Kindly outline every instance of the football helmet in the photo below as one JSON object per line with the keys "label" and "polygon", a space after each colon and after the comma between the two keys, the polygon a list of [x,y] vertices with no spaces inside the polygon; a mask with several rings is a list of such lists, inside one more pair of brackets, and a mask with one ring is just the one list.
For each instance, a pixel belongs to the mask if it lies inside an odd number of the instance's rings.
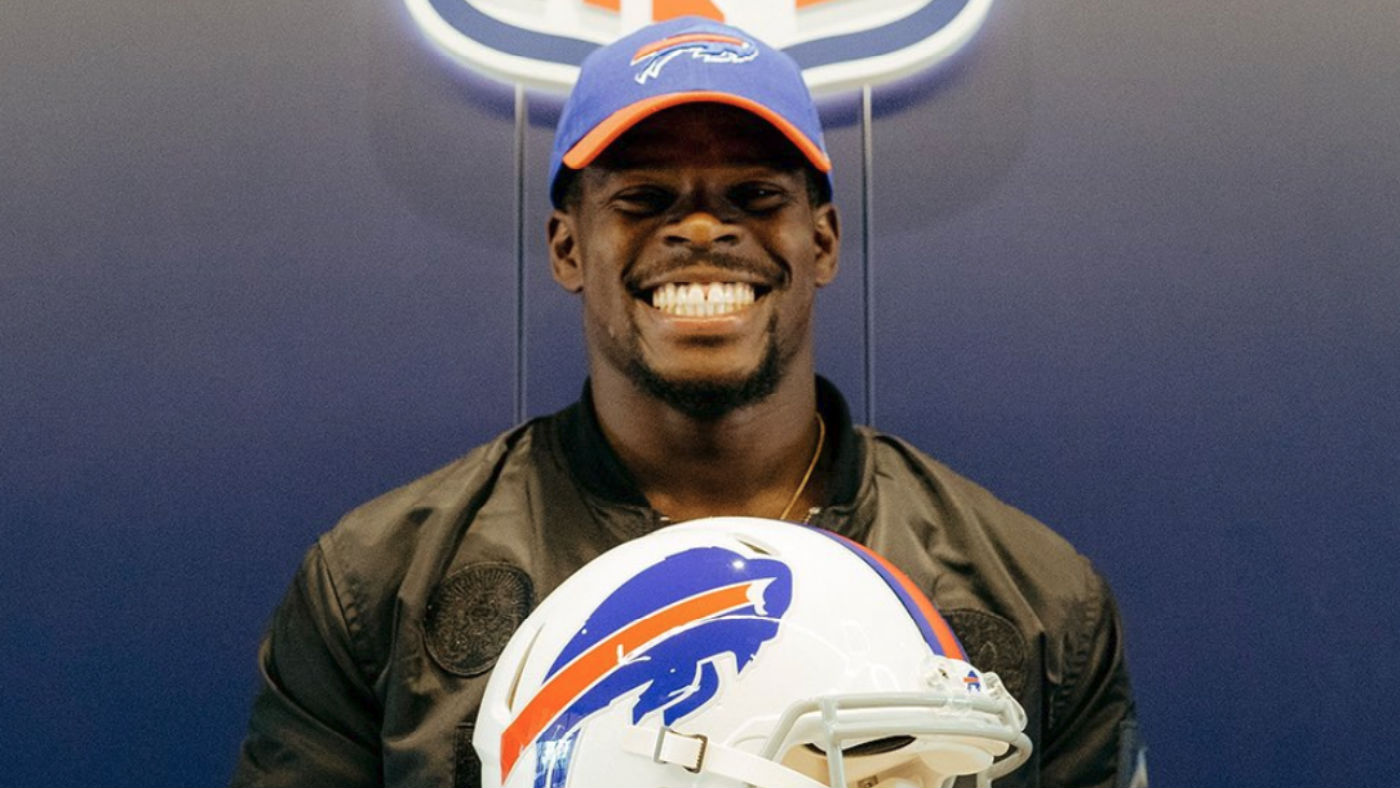
{"label": "football helmet", "polygon": [[957,775],[976,774],[980,786],[1017,768],[1030,754],[1023,710],[995,676],[970,666],[957,638],[923,593],[883,557],[837,534],[806,526],[754,518],[718,517],[668,526],[607,551],[570,576],[525,620],[504,649],[488,681],[473,737],[487,787],[757,786],[764,788],[835,786],[926,788],[951,785]]}

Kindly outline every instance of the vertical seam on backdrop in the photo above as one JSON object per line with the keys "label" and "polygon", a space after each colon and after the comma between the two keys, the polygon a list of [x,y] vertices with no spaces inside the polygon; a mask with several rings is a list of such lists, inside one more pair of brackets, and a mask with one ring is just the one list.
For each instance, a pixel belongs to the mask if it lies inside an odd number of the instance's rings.
{"label": "vertical seam on backdrop", "polygon": [[523,85],[517,84],[515,88],[514,105],[514,192],[515,230],[514,245],[516,269],[516,305],[515,324],[516,336],[514,401],[513,406],[513,423],[518,424],[524,421],[526,406],[526,279],[524,233],[525,149],[525,131],[528,120],[526,109],[526,97]]}
{"label": "vertical seam on backdrop", "polygon": [[872,173],[873,159],[873,98],[871,85],[867,84],[862,87],[861,140],[861,205],[863,280],[864,422],[871,426],[875,425],[875,411],[874,275],[872,253],[873,179]]}

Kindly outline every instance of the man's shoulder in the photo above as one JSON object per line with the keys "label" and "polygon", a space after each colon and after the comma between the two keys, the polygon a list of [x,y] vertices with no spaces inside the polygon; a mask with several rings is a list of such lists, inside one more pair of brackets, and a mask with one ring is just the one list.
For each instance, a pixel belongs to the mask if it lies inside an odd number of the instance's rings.
{"label": "man's shoulder", "polygon": [[943,532],[939,535],[969,554],[996,561],[1020,575],[1022,583],[1032,583],[1059,594],[1075,591],[1097,595],[1101,581],[1091,564],[1068,540],[1036,518],[999,498],[992,492],[901,437],[862,427],[871,454],[877,482],[883,477],[881,508],[893,506],[912,512],[912,519]]}
{"label": "man's shoulder", "polygon": [[[875,544],[905,561],[969,651],[974,665],[997,673],[1024,702],[1037,703],[1043,688],[1046,702],[1059,708],[1065,692],[1077,686],[1091,668],[1090,658],[1101,639],[1115,637],[1113,592],[1091,562],[1056,531],[901,438],[866,430],[878,497]],[[1054,666],[1057,678],[1039,673],[1041,665]]]}
{"label": "man's shoulder", "polygon": [[432,548],[436,543],[451,538],[450,531],[461,525],[465,517],[494,487],[505,465],[512,459],[533,451],[541,421],[536,420],[508,430],[456,459],[416,479],[381,494],[347,512],[332,529],[322,535],[319,544],[333,570],[358,576],[390,579],[401,571],[426,542]]}

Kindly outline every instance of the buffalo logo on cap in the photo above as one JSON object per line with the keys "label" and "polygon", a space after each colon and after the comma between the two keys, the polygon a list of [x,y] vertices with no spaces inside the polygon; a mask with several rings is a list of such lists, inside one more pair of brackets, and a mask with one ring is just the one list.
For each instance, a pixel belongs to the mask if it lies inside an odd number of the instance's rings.
{"label": "buffalo logo on cap", "polygon": [[634,78],[640,85],[660,76],[662,69],[675,58],[685,55],[707,63],[722,64],[746,63],[757,57],[759,49],[751,42],[734,36],[716,34],[696,33],[665,38],[640,48],[631,61],[633,66],[644,66]]}

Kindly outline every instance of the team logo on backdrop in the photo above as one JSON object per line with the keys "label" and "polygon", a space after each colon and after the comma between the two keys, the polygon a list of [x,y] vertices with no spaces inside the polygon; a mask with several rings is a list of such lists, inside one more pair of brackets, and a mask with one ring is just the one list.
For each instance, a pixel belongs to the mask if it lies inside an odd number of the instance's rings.
{"label": "team logo on backdrop", "polygon": [[[506,82],[565,93],[577,78],[578,66],[590,51],[649,23],[688,14],[707,16],[746,30],[792,56],[803,69],[808,85],[816,92],[830,92],[878,83],[920,72],[942,62],[963,47],[983,24],[992,0],[405,0],[412,16],[430,40],[468,67]],[[655,55],[647,69],[651,79],[674,57],[745,57],[743,51],[727,48],[724,42],[713,41]]]}

